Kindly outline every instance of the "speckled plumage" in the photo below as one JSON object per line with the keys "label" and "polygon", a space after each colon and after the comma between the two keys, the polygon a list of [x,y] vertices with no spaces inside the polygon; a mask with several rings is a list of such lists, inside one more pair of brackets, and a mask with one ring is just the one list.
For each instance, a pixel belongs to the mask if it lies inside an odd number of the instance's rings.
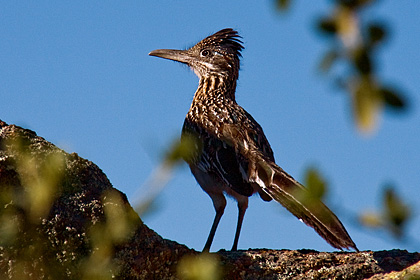
{"label": "speckled plumage", "polygon": [[181,62],[190,66],[200,79],[199,85],[184,123],[181,140],[191,136],[198,140],[196,144],[190,147],[194,150],[192,157],[185,158],[194,176],[202,188],[211,198],[217,213],[203,251],[209,250],[219,222],[223,214],[226,203],[225,194],[237,199],[239,212],[236,232],[232,250],[236,250],[243,219],[248,205],[248,197],[258,192],[261,198],[266,201],[275,200],[280,203],[304,223],[314,228],[316,232],[335,248],[342,249],[357,248],[338,218],[317,198],[303,199],[308,193],[305,188],[282,169],[275,162],[273,152],[267,139],[260,125],[240,106],[236,102],[235,98],[236,82],[238,78],[242,46],[239,35],[233,29],[224,29],[204,39],[188,50],[153,50],[150,55],[156,56]]}

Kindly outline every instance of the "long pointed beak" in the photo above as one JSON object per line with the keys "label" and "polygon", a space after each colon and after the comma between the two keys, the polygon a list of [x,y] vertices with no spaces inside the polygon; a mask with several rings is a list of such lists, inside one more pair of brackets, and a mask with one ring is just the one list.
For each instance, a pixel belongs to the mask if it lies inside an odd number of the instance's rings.
{"label": "long pointed beak", "polygon": [[187,52],[187,51],[182,50],[164,49],[158,49],[150,52],[149,55],[163,58],[167,59],[184,63],[188,63],[190,61],[191,57]]}

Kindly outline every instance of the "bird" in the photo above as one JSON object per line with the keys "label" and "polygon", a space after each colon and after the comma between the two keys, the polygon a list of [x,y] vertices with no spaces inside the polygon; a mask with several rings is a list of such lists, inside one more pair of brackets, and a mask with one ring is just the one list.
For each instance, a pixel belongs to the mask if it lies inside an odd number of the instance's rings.
{"label": "bird", "polygon": [[239,75],[241,52],[244,48],[241,36],[233,28],[225,28],[205,38],[190,48],[184,50],[168,49],[159,49],[151,51],[148,55],[180,62],[189,66],[199,78],[199,84],[184,122],[181,135],[181,143],[194,139],[187,148],[191,151],[184,158],[199,185],[211,198],[216,213],[203,252],[209,252],[219,223],[226,207],[226,195],[236,199],[238,208],[238,217],[232,251],[237,251],[239,238],[246,210],[247,210],[249,197],[257,193],[263,201],[277,201],[301,221],[312,228],[333,247],[340,250],[358,249],[339,219],[319,198],[312,196],[306,188],[275,163],[274,154],[262,128],[252,116],[236,102],[236,86]]}

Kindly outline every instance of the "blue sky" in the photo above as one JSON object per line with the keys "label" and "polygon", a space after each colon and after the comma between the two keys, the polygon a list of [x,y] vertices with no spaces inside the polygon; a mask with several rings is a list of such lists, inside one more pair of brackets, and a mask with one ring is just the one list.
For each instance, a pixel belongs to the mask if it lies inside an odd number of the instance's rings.
{"label": "blue sky", "polygon": [[[308,5],[298,0],[286,15],[277,13],[273,1],[218,1],[145,1],[141,2],[77,1],[55,3],[46,1],[4,2],[0,11],[0,120],[34,130],[41,136],[69,152],[75,152],[97,164],[107,175],[114,186],[128,195],[131,202],[144,195],[143,184],[159,163],[166,148],[179,134],[198,82],[193,72],[177,63],[147,56],[151,50],[161,48],[186,48],[222,28],[231,27],[239,31],[245,45],[237,91],[237,101],[262,125],[275,153],[277,163],[298,180],[303,180],[305,169],[314,165],[325,175],[330,185],[328,203],[342,220],[360,250],[377,250],[397,248],[419,251],[420,220],[419,215],[420,158],[419,55],[420,1],[381,1],[377,9],[366,14],[367,18],[385,21],[392,27],[390,39],[381,49],[378,58],[381,78],[399,87],[411,101],[410,111],[401,115],[386,112],[381,119],[379,129],[370,137],[359,135],[352,121],[349,99],[331,85],[331,80],[316,71],[316,66],[327,45],[325,39],[314,31],[314,21],[329,11],[328,1],[318,1]],[[145,223],[162,236],[199,250],[203,247],[214,216],[211,200],[199,187],[184,164],[177,171],[158,199],[155,211],[144,219]],[[314,231],[301,223],[276,203],[265,203],[257,197],[253,197],[246,215],[238,248],[256,248],[333,250]],[[361,229],[354,221],[352,214],[381,207],[380,192],[387,183],[395,184],[401,197],[413,207],[415,216],[408,228],[409,235],[417,237],[417,243],[399,243],[385,233]],[[231,248],[236,224],[237,208],[233,200],[229,200],[227,209],[216,234],[212,249]]]}

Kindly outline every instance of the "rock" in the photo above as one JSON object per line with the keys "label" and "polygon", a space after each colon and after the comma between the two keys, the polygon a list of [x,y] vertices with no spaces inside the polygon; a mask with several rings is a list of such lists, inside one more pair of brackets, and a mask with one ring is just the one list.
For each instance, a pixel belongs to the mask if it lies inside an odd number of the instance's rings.
{"label": "rock", "polygon": [[235,275],[240,274],[244,276],[238,279],[364,279],[380,273],[385,273],[396,270],[400,270],[420,260],[420,254],[416,253],[409,253],[404,250],[396,250],[375,252],[369,251],[361,252],[357,253],[353,252],[319,252],[312,250],[271,250],[265,249],[253,250],[251,249],[246,251],[232,252],[221,252],[225,266],[230,266],[227,270],[228,279],[235,279]]}
{"label": "rock", "polygon": [[176,242],[164,239],[144,224],[130,205],[125,195],[113,187],[103,172],[93,163],[74,154],[69,154],[50,143],[32,131],[0,121],[0,279],[172,279],[192,277],[211,270],[215,280],[217,275],[225,279],[361,279],[388,279],[387,273],[393,271],[413,275],[420,270],[420,254],[399,250],[372,252],[342,252],[328,253],[309,250],[283,250],[253,249],[235,252],[221,251],[217,253],[203,255]]}

